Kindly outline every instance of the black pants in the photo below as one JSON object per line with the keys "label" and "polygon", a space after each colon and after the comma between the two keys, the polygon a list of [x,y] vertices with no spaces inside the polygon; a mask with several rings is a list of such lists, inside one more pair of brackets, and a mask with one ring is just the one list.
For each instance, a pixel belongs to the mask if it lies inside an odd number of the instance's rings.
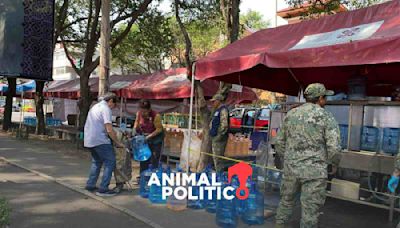
{"label": "black pants", "polygon": [[144,170],[148,169],[149,165],[152,164],[152,168],[158,168],[161,154],[162,147],[162,143],[158,143],[156,144],[149,144],[150,149],[152,153],[152,156],[146,161],[144,161],[140,162],[140,172],[141,174]]}

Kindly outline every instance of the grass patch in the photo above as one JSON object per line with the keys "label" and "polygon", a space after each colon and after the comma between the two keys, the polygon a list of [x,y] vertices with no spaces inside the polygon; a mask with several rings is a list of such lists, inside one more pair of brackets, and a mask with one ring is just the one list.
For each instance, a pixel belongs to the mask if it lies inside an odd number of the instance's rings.
{"label": "grass patch", "polygon": [[10,224],[10,217],[11,209],[8,203],[5,198],[0,198],[0,228],[5,227]]}

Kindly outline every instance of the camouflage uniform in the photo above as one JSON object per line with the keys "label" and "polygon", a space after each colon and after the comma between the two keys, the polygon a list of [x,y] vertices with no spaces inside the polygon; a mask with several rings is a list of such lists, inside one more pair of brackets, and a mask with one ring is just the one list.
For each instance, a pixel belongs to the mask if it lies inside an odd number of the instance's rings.
{"label": "camouflage uniform", "polygon": [[[217,131],[217,135],[213,137],[211,137],[212,147],[212,151],[214,155],[216,155],[223,156],[224,154],[228,139],[229,121],[229,113],[227,108],[226,107],[222,108],[220,106],[220,108],[214,111],[212,116],[214,120],[214,118],[218,118],[217,116],[219,115],[219,125]],[[223,166],[223,160],[219,158],[215,157],[213,157],[215,171],[222,171],[224,167]],[[212,99],[218,99],[223,100],[223,97],[221,95],[217,95]],[[212,126],[213,121],[211,121],[210,126],[211,130]]]}
{"label": "camouflage uniform", "polygon": [[[318,223],[319,211],[325,202],[327,181],[327,167],[328,163],[332,163],[336,165],[339,163],[340,141],[340,132],[337,124],[332,114],[321,107],[317,104],[307,103],[288,112],[283,124],[276,139],[275,148],[279,156],[284,159],[283,178],[281,186],[281,199],[276,218],[276,223],[279,225],[286,223],[290,218],[295,202],[295,197],[300,190],[301,192],[301,202],[302,210],[301,227],[317,227]],[[333,95],[333,91],[327,91],[322,84],[310,84],[304,93],[307,98],[312,98],[327,95]]]}
{"label": "camouflage uniform", "polygon": [[117,133],[118,140],[119,140],[126,145],[126,148],[122,148],[120,148],[114,147],[114,149],[116,157],[116,167],[114,171],[114,176],[117,184],[118,183],[124,183],[130,181],[132,177],[132,169],[131,158],[130,153],[127,153],[126,149],[127,147],[129,150],[130,146],[130,145],[128,137],[123,135],[120,131],[116,131]]}

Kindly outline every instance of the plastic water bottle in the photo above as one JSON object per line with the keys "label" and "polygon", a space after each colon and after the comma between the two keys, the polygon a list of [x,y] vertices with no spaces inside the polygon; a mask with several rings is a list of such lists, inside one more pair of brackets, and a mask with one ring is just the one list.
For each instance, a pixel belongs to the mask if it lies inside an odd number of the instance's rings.
{"label": "plastic water bottle", "polygon": [[[188,208],[195,209],[203,209],[204,207],[204,201],[199,199],[195,200],[188,200]],[[199,196],[200,194],[200,190],[199,186],[192,186],[192,195],[195,196]],[[201,173],[196,173],[196,183],[199,180]],[[189,172],[190,174],[190,169]]]}
{"label": "plastic water bottle", "polygon": [[[172,195],[168,197],[167,200],[166,205],[167,203],[167,208],[168,208],[174,211],[182,211],[186,209],[187,209],[187,198],[181,200],[177,199],[174,195]],[[182,173],[182,170],[179,166],[179,164],[177,164],[177,170],[175,173],[176,176],[178,173]],[[175,190],[176,186],[174,186],[173,188],[173,192]]]}
{"label": "plastic water bottle", "polygon": [[156,185],[152,185],[150,186],[149,199],[153,204],[164,204],[166,203],[166,199],[163,199],[162,196],[162,177],[163,169],[161,164],[156,172],[161,185],[160,186]]}
{"label": "plastic water bottle", "polygon": [[[213,191],[212,195],[212,199],[210,199],[206,198],[205,203],[205,207],[207,212],[212,213],[216,213],[217,201],[217,192],[215,191]],[[212,175],[214,173],[212,170],[211,165],[210,164],[209,166],[207,166],[206,170],[209,181],[211,181]],[[220,175],[217,175],[217,181],[219,181],[221,180]]]}
{"label": "plastic water bottle", "polygon": [[[235,208],[235,204],[234,199],[230,200],[228,200],[223,197],[222,196],[221,200],[217,201],[216,218],[216,222],[218,226],[223,227],[229,228],[236,227],[237,225],[237,216]],[[225,176],[223,179],[224,183],[223,188],[229,186],[231,186],[224,180],[226,180]]]}
{"label": "plastic water bottle", "polygon": [[148,160],[151,156],[151,151],[148,145],[145,140],[145,136],[141,135],[137,135],[139,136],[135,136],[132,140],[132,147],[134,156],[134,160],[140,161],[144,161]]}
{"label": "plastic water bottle", "polygon": [[[234,199],[236,213],[239,217],[240,216],[243,214],[244,210],[244,208],[246,200],[241,200],[236,197]],[[232,179],[232,185],[235,189],[235,193],[236,191],[240,184],[238,179],[237,176],[234,176]],[[247,183],[246,181],[246,185],[250,190],[250,180],[248,179]],[[239,193],[242,195],[244,195],[244,192]]]}
{"label": "plastic water bottle", "polygon": [[244,207],[244,211],[242,215],[242,218],[243,222],[249,225],[259,225],[264,224],[264,195],[258,191],[257,192],[256,185],[254,182],[252,182],[250,191],[248,199],[245,202]]}
{"label": "plastic water bottle", "polygon": [[149,196],[150,187],[148,185],[149,180],[153,172],[152,165],[150,164],[148,169],[145,170],[141,173],[140,178],[140,196],[144,198],[148,198]]}

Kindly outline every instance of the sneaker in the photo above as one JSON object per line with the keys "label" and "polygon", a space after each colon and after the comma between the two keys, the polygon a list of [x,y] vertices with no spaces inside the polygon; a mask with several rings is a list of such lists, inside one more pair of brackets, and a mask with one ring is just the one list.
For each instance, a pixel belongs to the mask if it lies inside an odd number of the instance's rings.
{"label": "sneaker", "polygon": [[99,189],[96,187],[94,187],[86,186],[85,189],[86,190],[90,192],[93,192],[97,190]]}
{"label": "sneaker", "polygon": [[97,196],[106,197],[111,196],[115,196],[117,193],[115,191],[111,190],[108,190],[104,191],[97,191],[96,194]]}
{"label": "sneaker", "polygon": [[118,194],[122,192],[124,184],[122,183],[117,183],[116,186],[112,191],[113,191]]}

